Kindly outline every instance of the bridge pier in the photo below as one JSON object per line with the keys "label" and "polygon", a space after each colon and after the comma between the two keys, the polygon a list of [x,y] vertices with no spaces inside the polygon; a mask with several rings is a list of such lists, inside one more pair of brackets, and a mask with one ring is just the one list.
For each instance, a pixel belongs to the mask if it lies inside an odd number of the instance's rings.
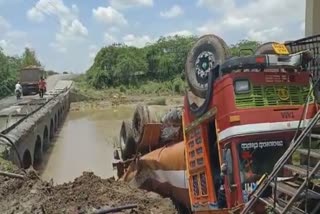
{"label": "bridge pier", "polygon": [[305,36],[310,36],[320,34],[320,1],[318,0],[306,0],[306,5],[305,24]]}

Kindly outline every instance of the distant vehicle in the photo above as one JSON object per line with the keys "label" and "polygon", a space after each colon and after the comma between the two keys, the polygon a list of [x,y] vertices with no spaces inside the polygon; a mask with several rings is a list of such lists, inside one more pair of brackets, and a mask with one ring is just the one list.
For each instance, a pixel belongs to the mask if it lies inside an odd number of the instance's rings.
{"label": "distant vehicle", "polygon": [[35,66],[29,66],[22,69],[21,68],[20,75],[20,83],[22,87],[23,95],[25,96],[31,94],[37,94],[39,91],[38,81],[39,81],[41,77],[45,77],[44,72],[44,71],[41,67]]}

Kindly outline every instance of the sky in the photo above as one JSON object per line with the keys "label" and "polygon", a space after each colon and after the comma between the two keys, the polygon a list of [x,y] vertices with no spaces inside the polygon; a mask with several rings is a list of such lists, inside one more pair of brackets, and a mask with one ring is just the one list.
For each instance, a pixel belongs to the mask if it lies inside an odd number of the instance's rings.
{"label": "sky", "polygon": [[274,41],[280,42],[304,37],[305,0],[175,0],[44,0],[0,0],[0,46],[7,55],[20,55],[26,47],[34,49],[38,57],[46,69],[60,72],[67,71],[78,73],[83,73],[92,65],[94,58],[99,49],[115,42],[123,43],[131,46],[142,47],[147,43],[155,42],[160,36],[181,35],[194,35],[215,34],[221,37],[230,45],[244,39],[256,40],[261,42]]}

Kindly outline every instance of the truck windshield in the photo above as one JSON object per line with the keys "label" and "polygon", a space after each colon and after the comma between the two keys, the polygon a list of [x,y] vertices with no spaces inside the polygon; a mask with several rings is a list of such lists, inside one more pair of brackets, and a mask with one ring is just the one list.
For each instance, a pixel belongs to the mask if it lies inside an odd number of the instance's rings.
{"label": "truck windshield", "polygon": [[269,141],[246,142],[238,144],[238,150],[240,169],[240,173],[241,181],[242,185],[249,183],[254,183],[260,179],[263,174],[271,172],[276,162],[281,156],[285,152],[285,148],[284,141],[280,140],[271,140]]}
{"label": "truck windshield", "polygon": [[35,82],[39,80],[41,76],[41,72],[38,70],[22,70],[20,76],[20,81],[23,82]]}

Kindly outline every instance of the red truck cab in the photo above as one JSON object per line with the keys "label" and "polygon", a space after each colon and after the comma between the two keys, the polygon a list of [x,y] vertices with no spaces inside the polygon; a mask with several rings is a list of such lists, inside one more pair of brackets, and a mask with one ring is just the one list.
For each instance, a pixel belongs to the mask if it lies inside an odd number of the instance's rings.
{"label": "red truck cab", "polygon": [[208,77],[208,92],[203,105],[198,108],[198,113],[194,109],[194,104],[190,104],[188,94],[185,98],[185,106],[183,118],[185,133],[186,159],[189,185],[189,193],[192,211],[196,213],[217,213],[240,212],[242,208],[264,174],[272,171],[274,165],[283,154],[296,133],[297,127],[304,127],[307,121],[316,114],[316,105],[311,91],[312,85],[309,72],[304,69],[304,65],[308,62],[308,52],[291,55],[265,54],[246,57],[238,57],[227,60],[210,71],[216,78]]}

